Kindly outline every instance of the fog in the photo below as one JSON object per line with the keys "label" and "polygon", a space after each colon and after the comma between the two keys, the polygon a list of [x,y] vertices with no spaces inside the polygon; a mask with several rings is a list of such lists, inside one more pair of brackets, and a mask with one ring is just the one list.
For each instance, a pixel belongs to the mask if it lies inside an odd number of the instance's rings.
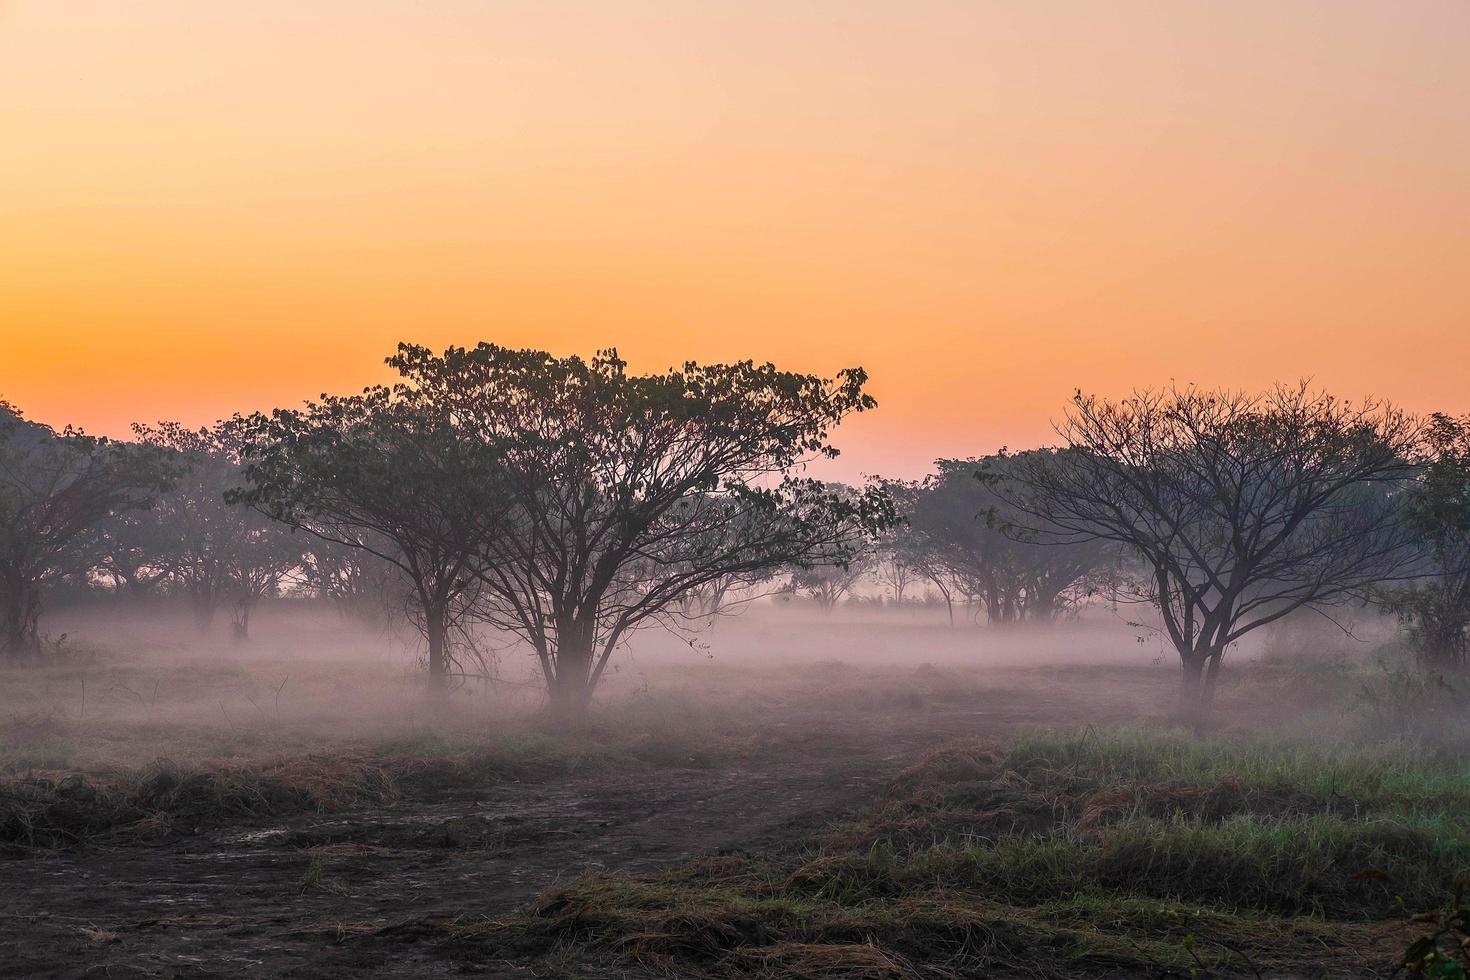
{"label": "fog", "polygon": [[[446,693],[427,683],[421,635],[404,621],[371,628],[310,600],[274,600],[262,605],[247,641],[231,637],[227,622],[202,630],[187,609],[177,604],[111,599],[58,605],[47,618],[48,664],[12,671],[0,696],[3,760],[11,770],[145,765],[158,757],[201,764],[217,758],[258,757],[429,735],[477,738],[545,725],[546,696],[538,662],[528,646],[481,631],[476,642],[489,653],[485,675],[457,678]],[[1154,628],[1132,622],[1146,610],[1095,606],[1054,625],[983,626],[962,611],[951,626],[943,608],[850,603],[825,614],[812,604],[764,597],[691,630],[639,630],[614,653],[588,722],[637,727],[665,722],[669,711],[728,728],[810,720],[816,730],[858,730],[869,720],[901,713],[904,728],[947,736],[990,733],[997,724],[1166,720],[1174,706],[1179,659]],[[1315,614],[1260,632],[1229,652],[1225,676],[1236,681],[1275,661],[1365,662],[1391,633],[1389,622],[1359,613],[1348,634]]]}

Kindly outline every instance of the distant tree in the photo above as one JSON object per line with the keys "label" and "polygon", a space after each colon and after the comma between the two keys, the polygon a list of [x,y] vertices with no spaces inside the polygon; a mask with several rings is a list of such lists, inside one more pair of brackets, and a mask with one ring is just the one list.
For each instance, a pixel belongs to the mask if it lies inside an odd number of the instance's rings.
{"label": "distant tree", "polygon": [[1409,643],[1425,667],[1442,668],[1464,664],[1470,632],[1470,417],[1456,418],[1440,414],[1432,417],[1424,431],[1420,473],[1407,495],[1409,524],[1419,540],[1426,560],[1425,577],[1381,593],[1382,605],[1397,614],[1407,632]]}
{"label": "distant tree", "polygon": [[923,527],[916,528],[914,523],[915,513],[920,501],[930,491],[926,481],[887,480],[884,488],[895,504],[896,522],[883,537],[881,548],[888,560],[900,564],[914,579],[921,579],[933,586],[946,609],[950,624],[954,625],[954,600],[959,593],[957,581],[946,561],[944,551]]}
{"label": "distant tree", "polygon": [[[894,530],[897,523],[896,518],[879,533],[860,524],[854,525],[846,538],[831,542],[799,560],[791,562],[787,579],[782,591],[814,601],[824,614],[829,614],[845,599],[851,597],[862,580],[873,573],[879,560],[879,540]],[[838,483],[826,483],[823,488],[835,499],[854,504],[861,500],[866,489]],[[886,485],[877,482],[874,486],[892,508],[891,493]]]}
{"label": "distant tree", "polygon": [[1020,491],[1011,472],[1034,454],[1051,455],[1045,450],[1015,455],[1001,454],[980,459],[943,459],[935,461],[937,472],[904,492],[906,525],[900,546],[912,565],[941,587],[948,602],[951,589],[980,600],[991,624],[1052,621],[1084,591],[1090,577],[1108,564],[1108,547],[1100,540],[1083,540],[1051,528],[1033,527],[1034,521],[1022,521],[1010,498]]}
{"label": "distant tree", "polygon": [[222,603],[231,607],[233,632],[240,638],[248,637],[251,612],[261,599],[275,594],[286,575],[300,563],[301,540],[252,509],[228,502],[225,493],[242,481],[243,436],[237,423],[225,421],[212,428],[189,429],[174,421],[133,427],[137,441],[174,457],[180,475],[171,491],[162,495],[146,518],[127,528],[134,536],[114,535],[113,563],[120,554],[165,577],[169,585],[188,598],[200,627],[209,625]]}
{"label": "distant tree", "polygon": [[836,455],[828,442],[829,430],[849,414],[872,406],[861,370],[844,371],[832,380],[780,371],[768,364],[695,365],[652,375],[631,375],[614,351],[587,360],[482,344],[472,349],[450,348],[442,354],[404,344],[390,361],[424,399],[476,430],[487,445],[505,446],[511,516],[486,529],[476,571],[482,587],[480,614],[487,623],[519,635],[536,652],[555,716],[569,722],[581,717],[616,647],[633,630],[655,622],[678,629],[672,615],[691,592],[725,577],[753,575],[788,564],[836,559],[856,526],[881,521],[885,510],[879,493],[847,501],[794,471],[806,458]]}
{"label": "distant tree", "polygon": [[873,574],[878,581],[887,588],[888,596],[896,606],[903,606],[908,591],[914,584],[918,576],[915,569],[901,557],[888,554],[877,563]]}
{"label": "distant tree", "polygon": [[[385,627],[402,609],[402,600],[412,588],[398,566],[364,549],[340,544],[313,535],[303,557],[300,570],[300,584],[306,593],[331,605],[343,616],[373,627]],[[392,551],[393,547],[386,539],[379,542],[375,551]]]}
{"label": "distant tree", "polygon": [[856,587],[872,568],[872,556],[861,543],[852,542],[841,545],[849,554],[839,559],[835,554],[818,560],[810,560],[794,567],[786,588],[790,593],[813,600],[824,613],[830,613],[843,600],[851,595]]}
{"label": "distant tree", "polygon": [[94,537],[96,557],[93,565],[97,574],[110,581],[113,592],[139,598],[154,595],[169,584],[176,572],[172,560],[171,545],[175,530],[159,517],[155,507],[147,510],[126,511],[113,515],[100,524]]}
{"label": "distant tree", "polygon": [[274,519],[326,541],[371,555],[401,571],[417,614],[413,617],[426,639],[430,680],[441,689],[456,663],[451,639],[477,586],[473,568],[485,550],[484,534],[498,526],[506,507],[500,448],[455,416],[452,406],[433,402],[412,387],[373,387],[356,396],[327,397],[300,410],[282,410],[238,420],[244,437],[245,484],[230,495]]}
{"label": "distant tree", "polygon": [[1256,395],[1175,388],[1145,391],[1119,403],[1078,395],[1058,430],[1068,448],[1064,453],[1030,455],[1011,474],[1021,489],[1011,500],[1032,519],[1082,539],[1113,541],[1135,552],[1146,572],[1127,585],[1125,598],[1152,602],[1160,611],[1163,629],[1182,659],[1184,704],[1208,709],[1225,649],[1246,634],[1304,607],[1318,608],[1364,595],[1376,583],[1402,575],[1415,561],[1400,496],[1411,476],[1418,423],[1397,410],[1377,403],[1350,404],[1300,386]]}
{"label": "distant tree", "polygon": [[67,575],[85,575],[96,556],[95,535],[100,524],[128,511],[147,507],[169,484],[172,474],[167,456],[147,447],[111,441],[68,428],[59,433],[44,425],[27,421],[10,404],[0,401],[0,652],[15,657],[39,652],[38,624],[44,587]]}
{"label": "distant tree", "polygon": [[226,558],[225,567],[231,603],[231,631],[237,639],[249,639],[252,613],[263,600],[277,597],[289,575],[300,566],[302,559],[302,536],[294,535],[277,523],[265,521],[258,512],[249,512],[250,521]]}
{"label": "distant tree", "polygon": [[764,586],[777,575],[775,569],[764,569],[752,573],[723,575],[694,587],[684,593],[678,604],[682,618],[692,624],[705,624],[713,626],[720,616],[745,605],[747,601],[769,592]]}
{"label": "distant tree", "polygon": [[[909,530],[905,523],[899,522],[881,536],[875,545],[871,575],[884,587],[895,606],[902,606],[909,590],[924,576],[908,553]],[[892,495],[892,482],[884,481],[885,489]]]}

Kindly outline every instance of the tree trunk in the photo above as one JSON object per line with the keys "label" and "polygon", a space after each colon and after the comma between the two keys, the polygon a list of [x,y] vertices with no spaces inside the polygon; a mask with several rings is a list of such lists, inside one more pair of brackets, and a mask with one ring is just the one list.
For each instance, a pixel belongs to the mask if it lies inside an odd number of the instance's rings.
{"label": "tree trunk", "polygon": [[12,582],[6,589],[0,607],[0,652],[9,658],[18,659],[38,655],[40,648],[38,629],[39,595],[37,588],[32,584]]}
{"label": "tree trunk", "polygon": [[1197,715],[1202,699],[1204,669],[1206,661],[1205,656],[1195,650],[1180,651],[1182,672],[1178,706],[1181,717],[1189,718]]}
{"label": "tree trunk", "polygon": [[1180,691],[1179,710],[1181,718],[1196,722],[1205,720],[1212,708],[1216,684],[1224,652],[1223,648],[1205,648],[1181,651],[1182,683]]}
{"label": "tree trunk", "polygon": [[1224,652],[1223,648],[1216,648],[1208,652],[1208,665],[1203,684],[1201,695],[1201,708],[1202,714],[1206,715],[1212,710],[1218,677],[1220,670]]}
{"label": "tree trunk", "polygon": [[234,639],[243,642],[249,640],[249,627],[251,608],[250,600],[240,600],[236,605],[232,619],[231,628]]}
{"label": "tree trunk", "polygon": [[202,632],[207,632],[212,624],[215,616],[217,601],[212,592],[203,592],[196,589],[191,597],[193,617],[196,627]]}
{"label": "tree trunk", "polygon": [[1056,620],[1057,612],[1057,604],[1055,595],[1039,593],[1027,607],[1027,618],[1036,623],[1051,623]]}
{"label": "tree trunk", "polygon": [[428,647],[428,662],[431,687],[438,692],[446,688],[448,663],[447,650],[448,617],[446,609],[442,604],[430,603],[425,610],[425,630]]}
{"label": "tree trunk", "polygon": [[999,597],[993,589],[987,591],[984,597],[987,620],[987,625],[996,625],[1001,621],[1002,615]]}
{"label": "tree trunk", "polygon": [[578,627],[559,630],[555,674],[549,685],[551,715],[555,723],[561,728],[574,728],[584,720],[591,697],[591,678],[593,658],[593,638],[590,631]]}

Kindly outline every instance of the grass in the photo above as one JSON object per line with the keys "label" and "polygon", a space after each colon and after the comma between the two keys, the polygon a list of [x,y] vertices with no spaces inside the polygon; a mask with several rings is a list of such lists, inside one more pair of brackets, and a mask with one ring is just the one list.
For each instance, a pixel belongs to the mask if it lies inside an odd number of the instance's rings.
{"label": "grass", "polygon": [[718,712],[697,709],[685,699],[642,694],[598,714],[588,727],[565,735],[525,728],[478,736],[427,731],[376,742],[357,740],[320,753],[280,755],[219,753],[185,762],[160,760],[141,766],[109,765],[82,772],[38,765],[21,768],[12,760],[11,775],[0,777],[0,853],[65,848],[133,838],[152,841],[218,827],[226,822],[431,800],[473,798],[499,782],[546,780],[590,770],[704,766],[761,747],[761,735],[731,731]]}
{"label": "grass", "polygon": [[462,936],[465,941],[524,944],[548,950],[572,944],[679,974],[717,976],[891,977],[965,975],[985,971],[1062,977],[1122,971],[1253,976],[1257,971],[1360,971],[1371,965],[1391,966],[1402,946],[1408,912],[1442,907],[1458,874],[1470,865],[1470,772],[1398,744],[1358,747],[1196,736],[1182,731],[1025,735],[1004,746],[964,744],[938,751],[895,779],[886,795],[854,819],[827,832],[797,859],[720,857],[655,875],[592,874],[547,892],[538,904],[492,934]]}

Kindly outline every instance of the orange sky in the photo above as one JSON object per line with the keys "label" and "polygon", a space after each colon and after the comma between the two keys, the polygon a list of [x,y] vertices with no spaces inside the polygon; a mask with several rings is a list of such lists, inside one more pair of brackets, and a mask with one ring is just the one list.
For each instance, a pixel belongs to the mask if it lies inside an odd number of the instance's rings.
{"label": "orange sky", "polygon": [[1074,387],[1111,393],[1172,379],[1251,387],[1307,375],[1341,394],[1384,393],[1416,410],[1470,411],[1470,10],[1465,0],[1158,0],[918,2],[439,0],[0,0],[0,393],[38,419],[120,434],[131,419],[180,418],[190,424],[384,378],[381,359],[400,337],[437,345],[486,339],[574,353],[614,344],[638,367],[751,356],[810,371],[864,364],[882,405],[841,434],[846,470],[918,475],[930,458],[1038,443]]}

